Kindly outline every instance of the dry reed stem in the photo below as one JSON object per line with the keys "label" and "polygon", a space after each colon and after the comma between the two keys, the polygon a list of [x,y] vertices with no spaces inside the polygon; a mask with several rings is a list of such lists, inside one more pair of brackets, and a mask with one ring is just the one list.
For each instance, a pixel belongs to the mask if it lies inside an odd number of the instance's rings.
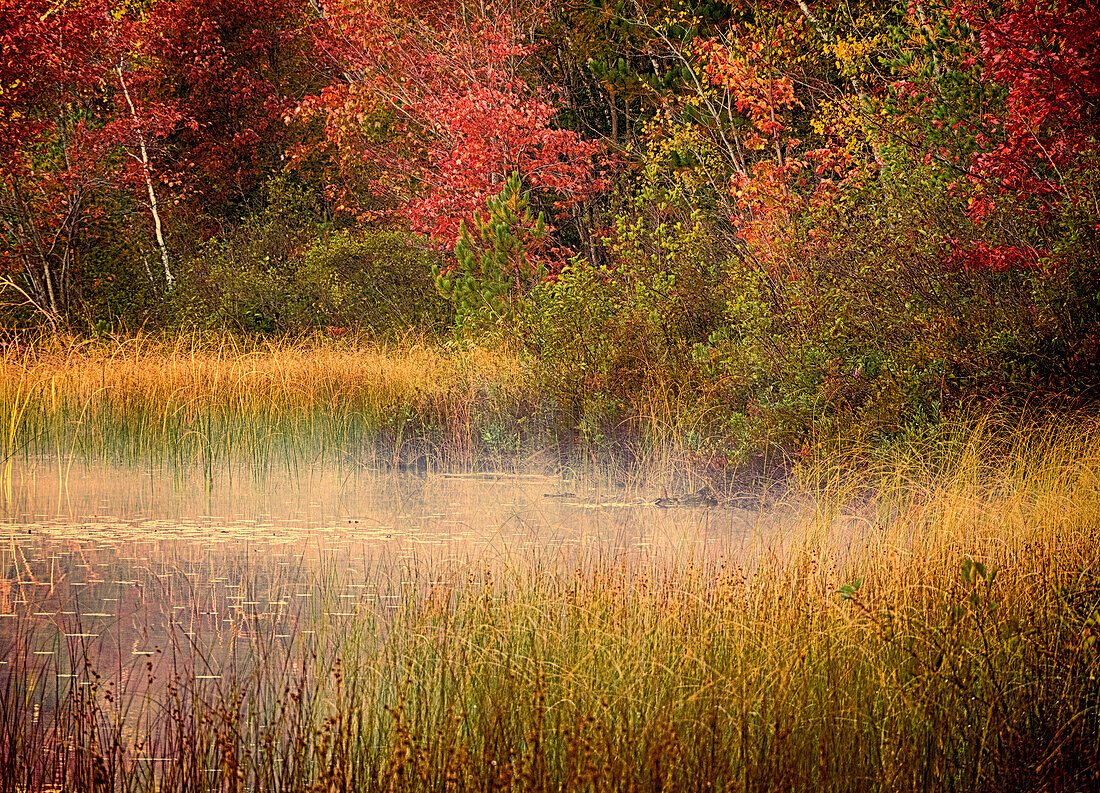
{"label": "dry reed stem", "polygon": [[475,348],[450,351],[411,336],[396,348],[361,340],[269,344],[245,350],[229,337],[213,347],[188,338],[165,342],[141,338],[108,344],[57,340],[47,346],[24,348],[10,346],[0,353],[0,393],[13,392],[21,381],[57,399],[79,402],[98,397],[120,407],[138,402],[177,406],[199,403],[245,410],[313,410],[344,402],[394,404],[402,401],[462,397],[491,388],[505,391],[516,388],[523,378],[522,364],[511,353]]}

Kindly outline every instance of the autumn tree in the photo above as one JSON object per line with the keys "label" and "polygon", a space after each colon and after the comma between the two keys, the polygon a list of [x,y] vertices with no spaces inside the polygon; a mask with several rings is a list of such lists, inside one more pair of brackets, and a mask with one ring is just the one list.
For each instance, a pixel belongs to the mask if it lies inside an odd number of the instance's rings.
{"label": "autumn tree", "polygon": [[0,179],[3,191],[0,200],[3,241],[0,256],[8,283],[39,309],[55,317],[61,315],[70,303],[73,272],[77,269],[82,232],[94,208],[91,196],[105,183],[104,149],[97,135],[100,87],[110,65],[108,21],[103,4],[94,0],[76,0],[59,4],[40,0],[3,0],[0,5]]}
{"label": "autumn tree", "polygon": [[[323,115],[327,141],[335,148],[346,181],[361,177],[364,192],[388,195],[392,208],[438,247],[453,249],[462,221],[471,222],[515,172],[534,200],[562,209],[596,192],[601,186],[593,164],[599,148],[570,130],[556,128],[555,88],[530,82],[524,68],[533,51],[519,21],[505,14],[479,13],[467,8],[441,4],[406,5],[348,0],[326,4],[319,42],[344,77],[301,105],[299,116]],[[354,209],[352,192],[341,191],[341,206]]]}
{"label": "autumn tree", "polygon": [[1094,243],[1100,213],[1095,204],[1100,133],[1096,110],[1100,97],[1100,8],[1090,0],[1061,0],[1052,4],[1020,0],[995,5],[980,0],[911,7],[906,37],[895,62],[894,137],[938,175],[945,192],[965,204],[967,221],[953,230],[946,242],[951,262],[968,270],[1026,270],[1076,254]]}
{"label": "autumn tree", "polygon": [[125,65],[131,98],[141,114],[174,116],[175,124],[158,131],[158,144],[153,159],[159,182],[166,188],[173,204],[192,221],[204,215],[231,215],[254,198],[255,191],[266,174],[281,168],[286,130],[282,117],[313,85],[313,72],[306,58],[308,40],[301,30],[305,20],[305,3],[292,0],[160,0],[132,21],[133,44]]}

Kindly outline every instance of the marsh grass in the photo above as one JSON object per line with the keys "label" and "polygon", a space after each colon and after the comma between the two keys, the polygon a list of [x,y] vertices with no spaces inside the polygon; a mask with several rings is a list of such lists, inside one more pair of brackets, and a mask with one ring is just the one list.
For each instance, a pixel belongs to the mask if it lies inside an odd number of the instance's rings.
{"label": "marsh grass", "polygon": [[598,476],[634,491],[657,484],[675,492],[711,483],[718,489],[743,487],[726,466],[728,439],[708,434],[706,416],[673,396],[675,389],[656,380],[614,419],[571,416],[541,385],[536,367],[512,346],[444,345],[413,334],[386,343],[360,336],[242,341],[229,335],[78,340],[55,336],[0,347],[0,472],[10,486],[13,460],[36,456],[166,464],[188,473],[196,466],[210,482],[227,466],[245,465],[261,475],[267,468],[340,461],[398,468],[423,459],[432,470],[511,469],[566,471],[573,476]]}
{"label": "marsh grass", "polygon": [[472,466],[475,456],[515,447],[527,406],[522,363],[507,351],[490,352],[473,347],[452,351],[410,335],[388,347],[358,338],[242,344],[224,335],[212,340],[189,336],[166,341],[144,338],[92,341],[49,339],[25,346],[9,344],[0,355],[0,415],[4,418],[2,454],[6,462],[21,451],[135,458],[205,460],[212,466],[229,457],[291,456],[306,451],[335,456],[362,453],[367,446],[384,448],[397,460],[411,443],[446,464]]}
{"label": "marsh grass", "polygon": [[[7,684],[0,691],[0,784],[3,790],[601,790],[1074,791],[1100,787],[1100,426],[1081,422],[1005,435],[970,426],[936,449],[908,449],[861,478],[822,470],[816,487],[790,496],[802,516],[795,528],[711,553],[682,556],[613,555],[596,548],[565,560],[530,555],[450,568],[424,560],[352,573],[335,562],[313,572],[304,597],[243,634],[231,627],[170,634],[152,658],[118,661],[113,673],[99,668],[83,637],[62,639],[54,655],[34,655],[42,640],[29,620],[9,617]],[[237,568],[242,596],[260,600],[265,587],[289,593],[296,585]],[[351,584],[368,585],[350,607],[340,599]]]}

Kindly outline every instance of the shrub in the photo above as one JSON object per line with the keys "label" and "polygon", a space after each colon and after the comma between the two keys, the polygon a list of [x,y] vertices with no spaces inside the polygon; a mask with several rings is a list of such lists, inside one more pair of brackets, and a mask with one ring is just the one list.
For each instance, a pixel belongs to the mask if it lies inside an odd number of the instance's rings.
{"label": "shrub", "polygon": [[707,339],[721,318],[725,288],[698,216],[688,212],[684,221],[664,222],[669,205],[649,202],[648,195],[631,211],[620,214],[605,243],[613,265],[597,267],[578,257],[559,275],[532,290],[520,315],[518,329],[525,346],[537,361],[536,372],[556,400],[565,421],[589,434],[599,434],[605,426],[629,414],[667,415],[672,404],[689,409],[695,402],[701,379],[692,355],[695,344]]}
{"label": "shrub", "polygon": [[388,335],[410,329],[432,332],[440,332],[450,321],[451,309],[435,288],[430,270],[440,257],[400,230],[371,230],[357,233],[341,232],[315,243],[303,256],[295,278],[295,288],[306,304],[303,324],[311,320],[315,325],[352,326],[368,329],[377,335]]}
{"label": "shrub", "polygon": [[918,164],[849,186],[835,201],[802,211],[782,245],[760,252],[750,245],[744,258],[732,262],[725,277],[731,291],[722,326],[695,352],[709,379],[709,394],[734,431],[757,443],[766,440],[795,448],[812,439],[829,440],[854,432],[857,436],[888,437],[929,426],[968,402],[1006,403],[1027,401],[1038,390],[1065,394],[1097,382],[1084,352],[1096,347],[1096,277],[1084,261],[1077,267],[1006,272],[953,270],[945,264],[945,241],[964,219],[961,207]]}
{"label": "shrub", "polygon": [[195,252],[186,262],[174,302],[180,323],[205,327],[227,327],[268,334],[303,333],[320,327],[362,328],[381,336],[410,329],[435,331],[447,322],[447,306],[436,293],[429,273],[436,256],[404,231],[382,229],[332,230],[313,196],[305,189],[278,178],[267,185],[264,207],[240,223],[197,245]]}

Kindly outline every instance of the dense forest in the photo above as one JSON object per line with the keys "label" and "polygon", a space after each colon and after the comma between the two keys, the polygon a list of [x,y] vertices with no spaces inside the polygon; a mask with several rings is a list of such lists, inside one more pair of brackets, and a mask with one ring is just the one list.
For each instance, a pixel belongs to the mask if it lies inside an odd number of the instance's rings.
{"label": "dense forest", "polygon": [[1084,405],[1100,394],[1100,7],[1095,0],[799,0],[693,1],[562,0],[556,3],[347,0],[0,0],[0,320],[8,346],[43,334],[108,335],[206,333],[270,337],[427,338],[441,345],[476,344],[517,353],[561,426],[594,438],[663,403],[691,416],[684,429],[797,451],[820,440],[853,435],[878,441],[933,424],[964,406]]}

